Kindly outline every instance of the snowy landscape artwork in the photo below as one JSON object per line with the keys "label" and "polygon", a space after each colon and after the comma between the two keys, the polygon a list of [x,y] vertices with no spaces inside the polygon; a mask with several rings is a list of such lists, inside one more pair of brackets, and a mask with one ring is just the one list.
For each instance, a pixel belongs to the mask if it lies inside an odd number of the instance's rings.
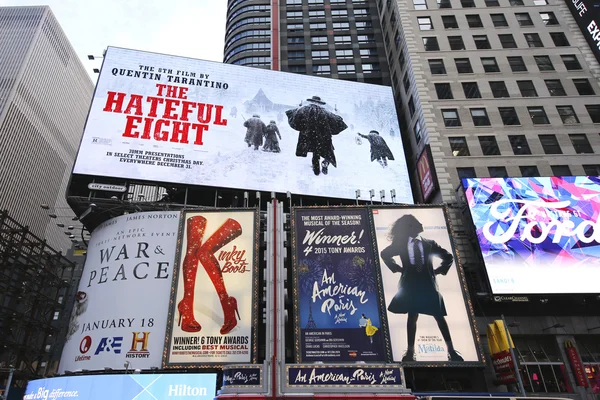
{"label": "snowy landscape artwork", "polygon": [[118,177],[137,180],[262,191],[289,192],[293,194],[353,199],[359,189],[363,200],[369,198],[369,190],[384,191],[389,202],[391,189],[395,190],[397,203],[414,204],[391,87],[280,72],[119,48],[108,47],[73,171],[77,174]]}

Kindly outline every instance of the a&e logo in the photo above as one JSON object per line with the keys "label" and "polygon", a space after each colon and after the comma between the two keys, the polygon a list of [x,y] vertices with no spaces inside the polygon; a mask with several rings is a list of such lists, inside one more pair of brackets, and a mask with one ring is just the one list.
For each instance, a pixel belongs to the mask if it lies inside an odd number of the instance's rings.
{"label": "a&e logo", "polygon": [[121,354],[121,348],[123,337],[106,337],[101,339],[96,349],[95,354],[96,355],[103,352],[112,352],[116,354]]}

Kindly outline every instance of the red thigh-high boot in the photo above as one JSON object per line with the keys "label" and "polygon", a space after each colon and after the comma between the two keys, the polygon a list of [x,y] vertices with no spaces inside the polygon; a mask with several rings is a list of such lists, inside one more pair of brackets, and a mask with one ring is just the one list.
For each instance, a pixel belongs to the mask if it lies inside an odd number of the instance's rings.
{"label": "red thigh-high boot", "polygon": [[224,324],[219,332],[222,334],[228,334],[237,324],[235,312],[240,320],[237,302],[234,297],[228,296],[219,263],[213,254],[242,234],[242,229],[239,223],[232,219],[227,219],[224,224],[220,227],[215,232],[201,247],[198,252],[199,259],[211,280],[215,288],[220,300],[224,315]]}
{"label": "red thigh-high boot", "polygon": [[187,219],[187,236],[186,253],[182,267],[184,294],[183,299],[178,303],[179,319],[179,325],[184,332],[197,332],[201,330],[201,325],[194,319],[194,291],[199,258],[198,253],[202,240],[206,225],[206,219],[201,216],[195,216]]}

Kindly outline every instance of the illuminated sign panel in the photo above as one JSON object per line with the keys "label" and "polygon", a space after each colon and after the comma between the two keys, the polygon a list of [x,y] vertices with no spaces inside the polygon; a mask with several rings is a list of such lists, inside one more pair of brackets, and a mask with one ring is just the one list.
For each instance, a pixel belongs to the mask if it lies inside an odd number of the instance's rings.
{"label": "illuminated sign panel", "polygon": [[412,204],[413,200],[391,87],[286,73],[118,48],[108,47],[74,168],[73,173],[161,182],[279,192],[354,199],[356,190],[396,190],[398,202]]}
{"label": "illuminated sign panel", "polygon": [[599,62],[600,60],[600,1],[596,0],[565,0],[571,12],[592,50]]}
{"label": "illuminated sign panel", "polygon": [[533,294],[596,293],[600,292],[600,234],[598,227],[598,215],[600,211],[600,177],[543,177],[539,178],[475,178],[463,179],[463,184],[493,293],[501,294]]}

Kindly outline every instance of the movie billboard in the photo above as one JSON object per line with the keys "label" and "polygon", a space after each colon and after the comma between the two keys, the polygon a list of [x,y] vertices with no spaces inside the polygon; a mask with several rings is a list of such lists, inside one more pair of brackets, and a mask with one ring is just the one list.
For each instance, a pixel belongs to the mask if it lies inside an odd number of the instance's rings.
{"label": "movie billboard", "polygon": [[476,342],[472,316],[465,301],[462,272],[455,258],[447,219],[443,208],[438,207],[373,208],[372,213],[381,273],[393,361],[407,363],[442,363],[458,366],[480,361],[480,353]]}
{"label": "movie billboard", "polygon": [[565,0],[575,20],[596,58],[600,62],[600,0]]}
{"label": "movie billboard", "polygon": [[147,369],[161,366],[173,268],[175,256],[180,213],[173,211],[157,211],[123,215],[104,222],[93,231],[88,246],[85,264],[75,301],[58,372],[82,370],[102,370],[106,367],[114,369]]}
{"label": "movie billboard", "polygon": [[254,361],[256,343],[257,305],[258,218],[256,210],[239,209],[232,211],[185,212],[183,216],[169,322],[164,365],[168,367],[230,363],[245,363]]}
{"label": "movie billboard", "polygon": [[379,301],[378,273],[373,255],[372,237],[366,208],[315,208],[294,208],[293,221],[294,275],[294,294],[296,342],[300,350],[296,354],[297,362],[309,362],[386,361],[388,357]]}
{"label": "movie billboard", "polygon": [[492,291],[496,294],[541,294],[600,293],[600,231],[598,224],[600,209],[600,177],[572,177],[498,178],[469,178],[462,181]]}
{"label": "movie billboard", "polygon": [[109,47],[106,53],[73,172],[83,174],[206,186],[222,187],[354,199],[356,190],[396,190],[398,202],[413,204],[413,199],[391,87],[266,70],[125,49]]}

